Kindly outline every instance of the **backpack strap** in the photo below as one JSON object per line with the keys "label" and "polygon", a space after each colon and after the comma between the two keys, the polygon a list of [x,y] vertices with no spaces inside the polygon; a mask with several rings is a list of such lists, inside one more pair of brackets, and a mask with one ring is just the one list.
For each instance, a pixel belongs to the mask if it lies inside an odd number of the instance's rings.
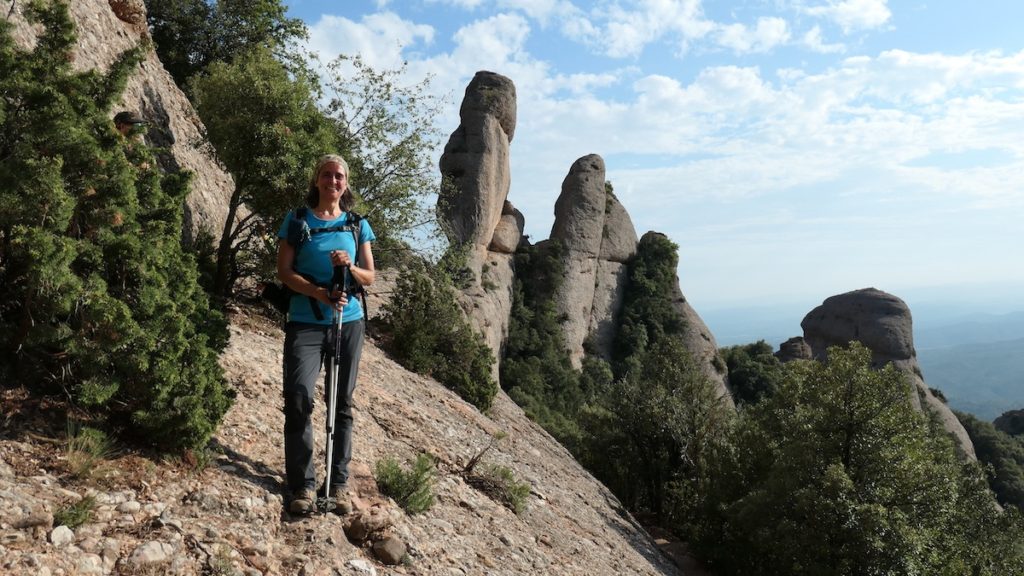
{"label": "backpack strap", "polygon": [[[344,225],[338,226],[311,228],[306,219],[309,210],[307,206],[301,206],[292,211],[293,216],[289,223],[287,234],[287,241],[295,249],[296,257],[300,249],[314,235],[332,232],[343,232],[348,231],[353,234],[355,249],[353,256],[353,263],[358,265],[359,247],[359,236],[363,216],[353,211],[348,211],[348,216]],[[353,277],[352,287],[350,293],[361,298],[364,315],[368,314],[364,287],[355,282]],[[308,296],[312,311],[317,321],[322,321],[324,317],[315,298]],[[300,272],[300,275],[315,284],[313,278]]]}

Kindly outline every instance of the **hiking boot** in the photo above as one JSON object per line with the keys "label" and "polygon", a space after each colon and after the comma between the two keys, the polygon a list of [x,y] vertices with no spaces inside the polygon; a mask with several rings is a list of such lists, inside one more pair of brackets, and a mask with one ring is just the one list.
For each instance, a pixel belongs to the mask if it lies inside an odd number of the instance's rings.
{"label": "hiking boot", "polygon": [[298,515],[306,515],[315,511],[316,506],[315,501],[315,497],[311,490],[306,489],[302,489],[293,494],[289,507],[289,512]]}
{"label": "hiking boot", "polygon": [[352,512],[353,508],[350,496],[349,497],[347,485],[343,484],[331,486],[329,496],[334,504],[333,512],[340,515],[346,515]]}

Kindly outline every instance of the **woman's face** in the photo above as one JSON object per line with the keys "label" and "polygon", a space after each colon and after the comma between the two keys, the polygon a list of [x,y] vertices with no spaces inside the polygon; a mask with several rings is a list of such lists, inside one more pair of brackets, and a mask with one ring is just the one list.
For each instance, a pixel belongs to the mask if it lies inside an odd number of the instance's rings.
{"label": "woman's face", "polygon": [[347,188],[347,175],[341,165],[336,162],[327,162],[319,170],[317,181],[317,186],[320,193],[321,199],[329,199],[335,201],[339,200]]}

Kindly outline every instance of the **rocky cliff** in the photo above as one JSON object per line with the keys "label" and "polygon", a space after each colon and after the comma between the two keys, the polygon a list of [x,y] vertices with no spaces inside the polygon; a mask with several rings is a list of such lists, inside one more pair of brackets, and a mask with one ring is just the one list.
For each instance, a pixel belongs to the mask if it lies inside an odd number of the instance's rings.
{"label": "rocky cliff", "polygon": [[906,373],[912,388],[908,391],[909,401],[919,410],[926,410],[938,416],[944,427],[956,440],[962,452],[970,458],[975,458],[973,445],[966,431],[948,406],[933,394],[925,382],[917,358],[913,343],[912,317],[908,306],[900,298],[874,288],[865,288],[830,297],[806,315],[801,324],[804,331],[803,338],[813,358],[827,361],[826,347],[834,345],[845,345],[851,341],[859,341],[871,350],[874,367],[881,367],[890,363]]}
{"label": "rocky cliff", "polygon": [[[121,100],[111,115],[121,109],[137,111],[149,123],[146,139],[149,144],[168,148],[169,154],[160,156],[166,170],[186,169],[193,173],[191,192],[186,201],[184,239],[188,244],[203,230],[218,239],[227,218],[227,201],[234,187],[232,178],[218,163],[202,139],[204,128],[196,112],[157,58],[155,51],[150,49],[139,69],[131,76]],[[107,70],[120,54],[148,40],[143,0],[76,0],[67,3],[76,26],[77,46],[73,54],[74,67],[78,70]],[[25,49],[34,45],[38,29],[27,24],[20,11],[22,3],[12,2],[0,12],[0,17],[7,17],[14,25],[13,34],[16,42]]]}
{"label": "rocky cliff", "polygon": [[[468,84],[460,110],[461,123],[450,137],[439,164],[443,179],[438,204],[450,240],[467,250],[467,267],[472,276],[470,285],[462,290],[461,300],[469,318],[495,354],[495,375],[507,337],[512,287],[517,275],[529,278],[529,271],[514,269],[513,255],[523,238],[524,218],[508,200],[510,181],[509,155],[516,119],[516,90],[510,78],[482,70]],[[555,217],[549,239],[537,243],[557,242],[561,249],[565,278],[558,292],[551,296],[561,317],[566,348],[573,366],[580,368],[585,352],[610,359],[628,278],[628,264],[638,249],[637,233],[628,212],[606,186],[604,159],[596,153],[577,159],[569,169],[554,205]],[[678,280],[672,297],[687,326],[686,343],[727,402],[731,404],[726,375],[716,367],[717,346],[713,336],[679,289]]]}

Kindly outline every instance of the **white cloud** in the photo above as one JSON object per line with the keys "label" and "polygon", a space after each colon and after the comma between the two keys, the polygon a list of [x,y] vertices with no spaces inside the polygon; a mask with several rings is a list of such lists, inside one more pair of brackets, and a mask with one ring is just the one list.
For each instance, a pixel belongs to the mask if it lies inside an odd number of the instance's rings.
{"label": "white cloud", "polygon": [[442,4],[454,6],[459,8],[472,10],[480,6],[484,3],[484,0],[426,0],[426,4]]}
{"label": "white cloud", "polygon": [[892,15],[887,5],[887,0],[828,0],[827,4],[808,7],[804,11],[810,15],[823,18],[833,22],[840,26],[847,33],[856,30],[877,28],[888,22]]}
{"label": "white cloud", "polygon": [[340,54],[360,54],[367,63],[374,67],[387,68],[397,67],[403,62],[401,51],[422,43],[428,45],[434,40],[434,29],[430,26],[405,20],[392,12],[382,12],[376,14],[368,15],[358,22],[340,16],[324,15],[314,24],[309,27],[308,49],[320,54],[323,61],[330,61]]}
{"label": "white cloud", "polygon": [[700,0],[641,0],[625,7],[619,2],[603,3],[594,8],[588,17],[580,15],[573,18],[563,26],[563,32],[573,39],[587,43],[594,49],[614,58],[638,57],[649,43],[665,39],[679,46],[681,51],[685,51],[691,42],[704,37],[714,29],[714,23],[704,18]]}
{"label": "white cloud", "polygon": [[805,33],[802,38],[802,44],[812,51],[818,53],[824,54],[835,53],[842,53],[846,51],[845,45],[841,43],[827,44],[824,41],[821,28],[816,25]]}
{"label": "white cloud", "polygon": [[500,9],[520,11],[528,17],[538,22],[542,27],[546,27],[554,20],[560,20],[564,22],[577,19],[583,16],[583,12],[568,0],[500,0],[496,3]]}
{"label": "white cloud", "polygon": [[731,49],[738,54],[767,52],[779,45],[787,43],[790,39],[790,32],[787,22],[779,17],[758,18],[756,26],[752,29],[743,24],[739,23],[721,26],[716,35],[718,44]]}

